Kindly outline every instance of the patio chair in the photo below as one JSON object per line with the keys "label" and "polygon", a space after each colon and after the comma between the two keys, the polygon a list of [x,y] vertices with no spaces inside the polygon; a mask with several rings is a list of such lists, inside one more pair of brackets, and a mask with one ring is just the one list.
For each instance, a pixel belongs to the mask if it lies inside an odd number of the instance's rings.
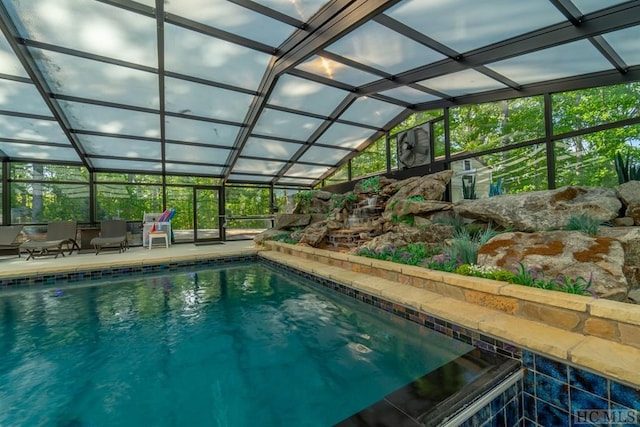
{"label": "patio chair", "polygon": [[17,243],[16,240],[23,228],[23,225],[12,225],[10,226],[0,226],[0,249],[13,249],[17,251],[18,257],[21,257],[20,250],[20,243]]}
{"label": "patio chair", "polygon": [[54,221],[47,224],[47,234],[45,240],[30,240],[21,244],[19,249],[23,249],[29,254],[27,260],[39,256],[52,255],[54,252],[56,259],[60,253],[65,257],[63,245],[69,250],[70,256],[75,248],[79,251],[80,248],[76,240],[77,226],[77,221]]}
{"label": "patio chair", "polygon": [[97,256],[103,248],[114,248],[118,249],[119,253],[123,252],[128,249],[127,228],[127,224],[125,220],[106,220],[101,222],[100,236],[93,238],[89,243],[94,246]]}

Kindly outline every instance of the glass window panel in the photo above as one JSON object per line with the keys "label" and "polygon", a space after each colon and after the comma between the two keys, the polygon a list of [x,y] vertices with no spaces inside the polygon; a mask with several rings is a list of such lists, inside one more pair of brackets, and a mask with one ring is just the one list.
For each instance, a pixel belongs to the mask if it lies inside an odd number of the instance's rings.
{"label": "glass window panel", "polygon": [[247,141],[242,151],[242,156],[253,157],[260,157],[269,159],[284,160],[290,160],[296,152],[302,147],[302,144],[298,144],[281,141],[252,137],[250,137]]}
{"label": "glass window panel", "polygon": [[386,96],[407,102],[414,103],[421,103],[436,100],[441,98],[435,96],[425,92],[410,87],[404,86],[400,87],[381,92],[379,94]]}
{"label": "glass window panel", "polygon": [[351,151],[343,150],[336,148],[316,147],[312,146],[302,155],[299,161],[306,162],[330,165],[335,165],[352,153]]}
{"label": "glass window panel", "polygon": [[66,161],[78,163],[80,161],[75,150],[70,147],[58,147],[32,144],[14,143],[4,142],[0,141],[0,150],[9,157],[16,159],[29,160],[52,161]]}
{"label": "glass window panel", "polygon": [[293,109],[323,115],[328,117],[344,99],[348,93],[342,90],[338,89],[308,80],[288,75],[284,75],[278,81],[276,86],[269,99],[269,104]]}
{"label": "glass window panel", "polygon": [[44,142],[63,145],[69,145],[69,141],[64,133],[61,129],[56,121],[3,115],[0,114],[0,138],[4,138],[38,142]]}
{"label": "glass window panel", "polygon": [[144,172],[154,172],[158,173],[163,171],[160,163],[145,161],[123,160],[93,158],[92,158],[91,157],[90,162],[95,168],[105,170],[139,171]]}
{"label": "glass window panel", "polygon": [[53,117],[51,112],[42,99],[36,87],[32,84],[8,80],[0,79],[0,110],[14,111],[23,113],[40,115]]}
{"label": "glass window panel", "polygon": [[223,168],[222,167],[199,165],[187,164],[167,163],[165,166],[167,173],[187,173],[193,175],[208,175],[221,176]]}
{"label": "glass window panel", "polygon": [[167,111],[230,121],[243,122],[254,96],[248,94],[197,83],[185,80],[165,77],[165,98]]}
{"label": "glass window panel", "polygon": [[322,56],[314,56],[302,63],[295,68],[336,81],[344,83],[353,86],[361,86],[367,83],[379,80],[380,76],[359,70],[344,64]]}
{"label": "glass window panel", "polygon": [[145,212],[163,212],[162,203],[163,195],[161,186],[128,184],[100,184],[96,186],[97,220],[116,219],[120,219],[141,221]]}
{"label": "glass window panel", "polygon": [[88,130],[106,133],[147,137],[154,138],[160,138],[160,116],[155,114],[83,103],[65,101],[61,99],[60,104],[63,108],[72,128],[83,130]]}
{"label": "glass window panel", "polygon": [[324,132],[316,142],[318,143],[346,148],[354,149],[358,147],[370,137],[371,137],[374,132],[370,129],[362,128],[339,123],[335,123],[330,126],[326,132]]}
{"label": "glass window panel", "polygon": [[49,87],[53,93],[73,96],[148,108],[158,109],[159,105],[158,88],[158,78],[157,74],[120,66],[44,50],[29,48]]}
{"label": "glass window panel", "polygon": [[166,138],[169,140],[194,142],[211,145],[216,145],[230,147],[234,145],[240,127],[224,124],[198,120],[194,120],[170,116],[165,117],[166,129]]}
{"label": "glass window panel", "polygon": [[253,130],[254,134],[277,136],[285,138],[304,141],[308,140],[313,133],[321,125],[323,121],[315,118],[269,109],[264,109],[261,114]]}
{"label": "glass window panel", "polygon": [[445,133],[444,120],[439,120],[433,124],[433,133],[432,131],[434,142],[434,161],[444,160],[446,147],[445,146]]}
{"label": "glass window panel", "polygon": [[613,6],[624,2],[626,0],[573,0],[573,2],[580,11],[585,14]]}
{"label": "glass window panel", "polygon": [[394,31],[374,22],[370,21],[363,25],[327,47],[326,50],[357,62],[359,62],[390,74],[398,74],[422,65],[445,59],[445,56]]}
{"label": "glass window panel", "polygon": [[120,138],[113,138],[101,136],[87,135],[77,135],[87,155],[104,156],[125,157],[133,159],[152,159],[161,160],[161,144],[157,142]]}
{"label": "glass window panel", "polygon": [[225,0],[182,0],[166,3],[165,11],[186,17],[190,19],[222,30],[277,47],[293,32],[294,28],[286,24]]}
{"label": "glass window panel", "polygon": [[293,196],[299,191],[298,189],[282,188],[274,188],[273,192],[276,206],[278,207],[278,212],[283,213],[293,213],[293,209],[295,208],[295,202]]}
{"label": "glass window panel", "polygon": [[24,69],[12,50],[3,34],[0,34],[0,74],[4,74],[23,77],[28,77],[28,73]]}
{"label": "glass window panel", "polygon": [[307,165],[299,164],[294,164],[286,173],[286,177],[301,177],[309,179],[316,178],[320,177],[327,172],[331,168],[324,166]]}
{"label": "glass window panel", "polygon": [[352,178],[354,178],[379,172],[386,172],[386,137],[382,137],[372,144],[351,160],[352,174]]}
{"label": "glass window panel", "polygon": [[225,186],[225,206],[227,215],[238,216],[269,215],[271,201],[269,188],[262,187],[238,186]]}
{"label": "glass window panel", "polygon": [[[172,219],[172,228],[176,242],[193,242],[194,238],[193,209],[193,187],[167,187],[166,192],[166,206],[176,209],[176,213]],[[200,181],[204,184],[205,180],[212,183],[213,178],[205,178]],[[187,179],[190,177],[175,177]]]}
{"label": "glass window panel", "polygon": [[229,181],[234,182],[234,181],[249,182],[262,182],[267,183],[273,180],[273,176],[263,176],[247,175],[235,174],[231,174],[229,177]]}
{"label": "glass window panel", "polygon": [[135,183],[139,184],[143,183],[158,184],[162,184],[162,178],[160,175],[138,174],[124,173],[116,172],[118,173],[108,172],[99,172],[95,174],[95,178],[96,182],[107,182],[130,183]]}
{"label": "glass window panel", "polygon": [[36,183],[12,182],[10,186],[11,200],[12,222],[25,224],[32,223],[43,223],[52,221],[72,219],[81,222],[89,220],[89,185],[82,184]]}
{"label": "glass window panel", "polygon": [[604,34],[603,37],[623,59],[627,65],[631,66],[640,64],[640,49],[638,49],[638,40],[640,40],[640,26],[637,26],[610,33]]}
{"label": "glass window panel", "polygon": [[514,2],[510,0],[492,0],[488,2],[479,2],[471,0],[454,0],[435,2],[419,0],[402,1],[396,6],[389,9],[386,14],[412,28],[461,53],[483,46],[535,30],[565,20],[564,16],[549,2],[541,1]]}
{"label": "glass window panel", "polygon": [[343,183],[348,181],[348,164],[345,164],[339,168],[329,177],[324,180],[324,185],[326,186],[338,184]]}
{"label": "glass window panel", "polygon": [[611,64],[602,56],[590,42],[582,40],[516,57],[486,65],[491,69],[520,84],[527,84],[605,70],[613,68]]}
{"label": "glass window panel", "polygon": [[626,119],[640,116],[639,104],[640,82],[621,85],[593,88],[575,91],[552,94],[552,111],[553,131],[555,135]]}
{"label": "glass window panel", "polygon": [[169,71],[190,75],[247,89],[256,90],[272,56],[251,49],[179,27],[173,25],[165,24],[165,68]]}
{"label": "glass window panel", "polygon": [[178,184],[201,185],[221,185],[221,180],[210,177],[184,176],[166,176],[166,184]]}
{"label": "glass window panel", "polygon": [[69,165],[50,165],[39,163],[28,163],[12,162],[10,165],[10,175],[11,179],[16,180],[54,181],[69,181],[88,182],[88,171],[83,166]]}
{"label": "glass window panel", "polygon": [[[556,186],[559,187],[572,185],[577,186],[593,186],[609,188],[614,188],[619,184],[614,161],[615,152],[628,153],[638,153],[637,142],[640,137],[640,126],[635,125],[582,135],[560,140],[554,142],[555,172]],[[637,158],[637,154],[632,155]]]}
{"label": "glass window panel", "polygon": [[508,145],[544,137],[544,113],[543,96],[494,102],[490,103],[458,107],[450,110],[450,135],[452,152],[475,152],[498,148]]}
{"label": "glass window panel", "polygon": [[202,163],[221,164],[225,163],[231,151],[226,149],[214,148],[198,146],[175,144],[167,143],[165,146],[165,152],[166,160],[170,162],[189,162]]}
{"label": "glass window panel", "polygon": [[271,161],[240,158],[233,167],[233,173],[254,173],[266,175],[275,175],[287,164],[284,162]]}
{"label": "glass window panel", "polygon": [[293,1],[271,0],[260,0],[256,2],[289,16],[305,22],[309,20],[320,8],[326,4],[326,0],[305,0]]}
{"label": "glass window panel", "polygon": [[380,127],[386,124],[393,118],[403,111],[404,107],[392,104],[367,97],[360,97],[353,102],[348,108],[339,118],[344,120]]}
{"label": "glass window panel", "polygon": [[[11,0],[9,10],[11,15],[22,23],[21,32],[23,37],[68,48],[148,66],[157,67],[156,20],[118,7],[109,6],[100,2],[29,1]],[[16,17],[15,12],[22,18]]]}
{"label": "glass window panel", "polygon": [[441,92],[450,96],[461,96],[486,91],[506,88],[506,86],[491,78],[474,70],[466,70],[460,72],[449,74],[418,82],[422,86]]}

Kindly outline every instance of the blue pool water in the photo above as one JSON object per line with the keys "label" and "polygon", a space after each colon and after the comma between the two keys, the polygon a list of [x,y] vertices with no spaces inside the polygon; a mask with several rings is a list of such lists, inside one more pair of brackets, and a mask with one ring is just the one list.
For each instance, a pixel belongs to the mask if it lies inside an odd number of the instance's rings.
{"label": "blue pool water", "polygon": [[399,387],[443,365],[470,350],[470,346],[301,279],[260,264],[252,263],[188,272],[172,272],[159,276],[141,276],[124,280],[0,292],[0,426],[45,426],[68,427],[93,426],[264,426],[329,426],[368,406]]}

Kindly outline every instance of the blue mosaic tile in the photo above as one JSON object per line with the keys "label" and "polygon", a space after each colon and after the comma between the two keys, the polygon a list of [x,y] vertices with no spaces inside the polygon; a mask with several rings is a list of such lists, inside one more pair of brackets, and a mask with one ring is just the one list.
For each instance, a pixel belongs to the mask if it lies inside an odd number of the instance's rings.
{"label": "blue mosaic tile", "polygon": [[522,397],[523,403],[523,416],[531,420],[536,420],[537,418],[536,400],[534,396],[530,394],[525,392]]}
{"label": "blue mosaic tile", "polygon": [[569,411],[569,393],[568,395],[569,388],[567,383],[563,383],[545,375],[536,374],[536,379],[535,383],[536,389],[536,397],[539,399],[558,407],[566,411]]}
{"label": "blue mosaic tile", "polygon": [[622,384],[615,381],[610,381],[610,398],[612,402],[618,403],[629,408],[632,408],[640,410],[640,389],[633,388]]}
{"label": "blue mosaic tile", "polygon": [[554,427],[569,426],[570,418],[569,413],[545,402],[539,399],[536,399],[537,411],[537,423],[542,426],[549,427]]}
{"label": "blue mosaic tile", "polygon": [[609,406],[608,401],[595,395],[573,387],[572,386],[570,390],[571,394],[571,409],[573,413],[578,410],[587,409],[595,409],[608,410]]}
{"label": "blue mosaic tile", "polygon": [[542,373],[557,380],[564,382],[568,382],[567,365],[563,363],[536,354],[535,359],[535,366],[537,371]]}
{"label": "blue mosaic tile", "polygon": [[602,397],[608,396],[607,385],[607,379],[599,375],[575,367],[569,366],[569,377],[570,385],[579,389],[590,392]]}
{"label": "blue mosaic tile", "polygon": [[516,426],[521,417],[521,407],[519,399],[514,398],[507,402],[504,410],[505,416],[505,426]]}
{"label": "blue mosaic tile", "polygon": [[496,414],[502,411],[503,408],[505,404],[504,395],[504,393],[501,393],[501,394],[492,400],[490,404],[492,414]]}

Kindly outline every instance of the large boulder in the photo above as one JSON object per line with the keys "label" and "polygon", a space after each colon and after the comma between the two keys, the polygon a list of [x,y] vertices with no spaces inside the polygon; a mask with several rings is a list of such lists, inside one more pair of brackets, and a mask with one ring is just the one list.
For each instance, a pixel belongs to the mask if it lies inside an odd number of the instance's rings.
{"label": "large boulder", "polygon": [[546,280],[550,280],[562,275],[575,280],[580,277],[586,280],[592,279],[591,291],[605,298],[624,301],[628,293],[628,285],[623,270],[625,255],[620,241],[611,237],[593,236],[577,231],[549,231],[533,233],[511,232],[498,235],[481,247],[478,252],[478,264],[498,267],[516,272],[520,265],[542,271]]}
{"label": "large boulder", "polygon": [[280,230],[289,230],[300,227],[305,227],[311,223],[311,214],[279,214],[275,216],[274,223],[274,228]]}
{"label": "large boulder", "polygon": [[[390,218],[395,214],[398,216],[406,216],[411,208],[416,213],[429,213],[450,208],[450,203],[432,203],[435,201],[440,201],[453,175],[453,171],[448,170],[420,177],[413,177],[387,185],[383,190],[385,194],[390,196],[386,203],[384,218]],[[424,203],[427,201],[432,201],[431,203]]]}
{"label": "large boulder", "polygon": [[615,191],[620,200],[622,201],[625,207],[625,216],[633,219],[634,225],[640,225],[640,181],[629,181],[618,186]]}
{"label": "large boulder", "polygon": [[343,223],[335,220],[328,219],[328,220],[318,222],[310,225],[298,233],[294,233],[295,237],[299,237],[299,244],[304,244],[315,247],[319,246],[324,242],[327,235],[331,232],[343,228]]}
{"label": "large boulder", "polygon": [[392,220],[394,216],[400,218],[407,216],[429,216],[434,213],[451,210],[453,206],[452,202],[437,201],[433,200],[417,201],[409,199],[405,199],[392,204],[388,204],[383,214],[383,218],[388,221]]}
{"label": "large boulder", "polygon": [[621,242],[624,251],[625,263],[623,269],[624,273],[630,288],[631,289],[640,289],[640,227],[600,227],[598,234],[605,237],[611,237]]}
{"label": "large boulder", "polygon": [[291,232],[276,229],[272,228],[264,231],[254,236],[253,240],[255,244],[260,245],[267,240],[272,240],[276,236],[285,235],[289,235]]}
{"label": "large boulder", "polygon": [[446,241],[452,237],[455,231],[453,227],[441,224],[432,224],[422,227],[414,227],[404,224],[398,224],[384,234],[375,237],[358,248],[359,249],[367,249],[378,252],[406,246],[412,243],[423,243],[431,248],[442,247]]}
{"label": "large boulder", "polygon": [[462,200],[455,204],[453,208],[454,212],[462,217],[493,223],[508,229],[527,232],[560,229],[565,228],[571,217],[584,214],[602,222],[609,221],[617,217],[622,206],[614,190],[600,187],[578,187],[571,186],[553,190],[546,190],[515,194],[511,194],[473,200]]}

